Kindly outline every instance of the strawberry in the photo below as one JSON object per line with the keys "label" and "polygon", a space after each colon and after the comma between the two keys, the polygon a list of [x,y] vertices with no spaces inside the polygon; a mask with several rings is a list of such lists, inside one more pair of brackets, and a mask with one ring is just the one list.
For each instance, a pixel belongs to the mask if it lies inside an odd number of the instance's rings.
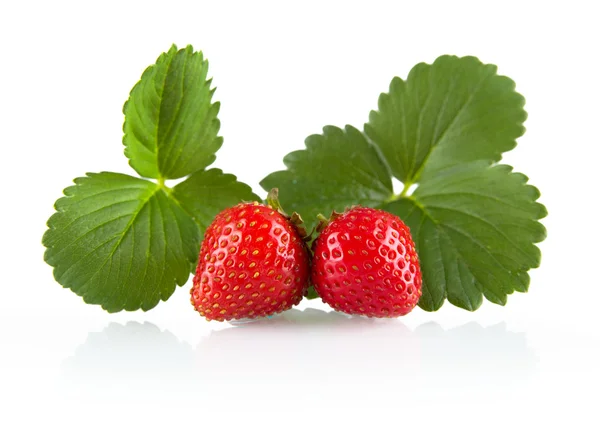
{"label": "strawberry", "polygon": [[334,213],[331,220],[325,227],[313,245],[314,255],[311,279],[316,291],[324,301],[337,310],[350,314],[372,317],[396,317],[409,313],[418,302],[421,295],[421,271],[415,247],[408,227],[396,216],[381,210],[362,207],[355,207],[342,214]]}
{"label": "strawberry", "polygon": [[[300,302],[306,290],[309,276],[309,258],[307,249],[299,229],[285,216],[278,210],[279,206],[275,198],[274,208],[257,203],[242,203],[219,213],[206,231],[199,255],[199,260],[191,291],[191,301],[195,309],[208,320],[222,321],[227,320],[268,316],[288,309]],[[271,194],[269,201],[274,201]]]}

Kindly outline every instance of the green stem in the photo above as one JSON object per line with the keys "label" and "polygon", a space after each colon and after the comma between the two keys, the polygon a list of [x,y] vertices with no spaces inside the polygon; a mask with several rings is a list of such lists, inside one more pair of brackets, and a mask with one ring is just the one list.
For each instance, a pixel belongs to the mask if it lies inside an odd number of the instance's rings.
{"label": "green stem", "polygon": [[324,215],[320,213],[317,215],[317,219],[322,222],[326,225],[329,223],[329,219],[324,216]]}
{"label": "green stem", "polygon": [[165,181],[166,181],[164,177],[159,177],[157,180],[157,188],[163,190],[166,194],[170,195],[173,189],[167,186],[166,187]]}
{"label": "green stem", "polygon": [[407,197],[408,192],[413,183],[411,182],[406,182],[400,194],[394,194],[390,196],[386,202],[387,203],[393,202],[405,197]]}
{"label": "green stem", "polygon": [[317,216],[317,218],[319,221],[317,226],[316,229],[317,232],[320,233],[327,227],[330,222],[331,221],[322,214],[320,212]]}
{"label": "green stem", "polygon": [[406,182],[404,185],[403,189],[399,196],[398,195],[398,199],[406,196],[409,190],[409,189],[413,183],[409,182]]}
{"label": "green stem", "polygon": [[267,203],[267,205],[271,207],[273,210],[277,211],[282,214],[285,215],[285,213],[282,207],[278,197],[278,188],[272,188],[269,192],[266,199]]}

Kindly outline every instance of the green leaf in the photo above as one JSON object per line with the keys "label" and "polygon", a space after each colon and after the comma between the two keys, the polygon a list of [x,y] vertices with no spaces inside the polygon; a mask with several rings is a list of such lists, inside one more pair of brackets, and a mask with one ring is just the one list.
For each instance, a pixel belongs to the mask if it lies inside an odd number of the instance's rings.
{"label": "green leaf", "polygon": [[160,56],[155,64],[146,69],[140,80],[133,88],[123,110],[125,115],[123,144],[126,146],[125,153],[130,160],[130,165],[143,177],[175,179],[183,177],[205,168],[215,161],[215,154],[222,144],[222,138],[217,136],[220,126],[217,116],[219,109],[219,102],[210,104],[214,90],[210,88],[211,80],[207,79],[208,65],[201,52],[194,52],[191,46],[178,50],[175,45],[168,51]]}
{"label": "green leaf", "polygon": [[391,177],[385,164],[381,159],[376,150],[356,128],[348,126],[344,130],[331,126],[323,128],[323,135],[312,135],[305,140],[306,149],[290,153],[284,159],[287,170],[274,172],[262,180],[260,184],[266,190],[276,187],[280,189],[279,196],[282,204],[289,213],[295,211],[301,214],[309,231],[316,225],[316,216],[320,213],[328,215],[334,210],[342,211],[348,206],[359,204],[367,206],[378,206],[393,196]]}
{"label": "green leaf", "polygon": [[529,284],[528,269],[539,267],[541,255],[539,250],[534,244],[543,240],[547,230],[537,221],[546,215],[546,207],[536,202],[540,192],[534,187],[527,184],[527,176],[511,172],[512,168],[505,165],[489,167],[483,161],[448,169],[436,177],[422,183],[410,198],[404,198],[381,207],[403,219],[410,228],[417,247],[423,273],[423,295],[418,304],[425,310],[432,311],[440,309],[446,297],[452,304],[473,311],[481,305],[483,296],[493,303],[504,305],[508,295],[515,291],[526,292]]}
{"label": "green leaf", "polygon": [[[514,81],[496,74],[496,66],[483,64],[474,57],[441,56],[432,65],[417,64],[406,79],[393,78],[388,94],[379,97],[379,111],[371,113],[365,128],[369,141],[351,126],[344,131],[327,126],[323,135],[308,137],[305,150],[290,153],[283,159],[288,170],[271,173],[260,183],[264,188],[279,187],[283,205],[300,213],[306,222],[315,225],[317,213],[327,214],[358,204],[387,210],[400,216],[410,227],[417,246],[424,277],[424,289],[419,305],[429,311],[438,310],[447,298],[454,305],[470,310],[478,309],[484,298],[498,304],[505,304],[509,293],[527,291],[529,283],[528,270],[540,266],[540,250],[534,245],[543,240],[546,232],[538,220],[546,215],[545,207],[537,202],[539,191],[528,184],[526,176],[511,172],[511,166],[492,166],[507,151],[515,147],[517,138],[524,133],[524,98],[516,92]],[[400,194],[392,194],[391,175],[399,179],[405,184]],[[410,195],[411,186],[417,183],[419,187]]]}
{"label": "green leaf", "polygon": [[170,198],[162,187],[145,180],[115,173],[103,172],[76,179],[75,185],[64,190],[65,196],[56,202],[56,212],[48,221],[48,229],[43,238],[43,243],[47,248],[45,255],[46,262],[54,267],[54,276],[59,283],[83,297],[85,303],[98,304],[110,312],[124,310],[151,309],[161,300],[166,300],[175,291],[175,285],[183,285],[188,279],[191,267],[197,258],[199,242],[199,230],[191,218]]}
{"label": "green leaf", "polygon": [[233,206],[243,201],[260,201],[259,197],[253,193],[249,186],[236,180],[235,176],[231,174],[225,174],[219,169],[211,169],[195,173],[172,189],[171,195],[180,205],[195,221],[198,225],[202,234],[218,213],[227,207]]}
{"label": "green leaf", "polygon": [[396,76],[391,82],[389,92],[381,95],[378,104],[379,111],[372,111],[365,127],[366,134],[381,150],[395,177],[405,183],[416,183],[420,178],[433,177],[437,172],[454,165],[478,160],[499,161],[502,153],[514,148],[518,137],[524,133],[523,123],[526,118],[523,97],[514,91],[515,85],[511,79],[496,74],[497,67],[493,65],[484,65],[475,57],[440,56],[432,65],[422,63],[414,66],[405,82]]}

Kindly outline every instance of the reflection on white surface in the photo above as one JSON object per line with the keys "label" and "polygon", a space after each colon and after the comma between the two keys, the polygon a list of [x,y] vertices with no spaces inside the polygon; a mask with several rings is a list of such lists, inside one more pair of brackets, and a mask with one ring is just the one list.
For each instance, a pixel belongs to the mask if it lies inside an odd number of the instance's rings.
{"label": "reflection on white surface", "polygon": [[435,398],[462,401],[463,396],[492,398],[517,391],[528,383],[537,363],[534,353],[527,345],[525,334],[508,331],[503,323],[485,328],[474,322],[446,330],[434,323],[428,323],[411,330],[398,320],[372,320],[313,309],[301,311],[293,309],[275,318],[214,331],[193,347],[150,323],[111,323],[100,333],[90,333],[85,343],[75,350],[75,354],[63,362],[60,381],[64,395],[81,399],[121,400],[189,400],[214,408],[227,408],[223,397],[244,397],[244,405],[250,407],[267,399],[274,405],[292,399],[301,401],[327,399],[329,407],[357,401],[357,394],[364,395],[364,403],[398,406]]}
{"label": "reflection on white surface", "polygon": [[460,394],[503,394],[527,381],[536,364],[535,354],[527,346],[525,335],[507,331],[503,323],[485,329],[474,322],[446,331],[434,323],[423,324],[412,331],[398,320],[376,320],[364,318],[350,318],[338,313],[307,309],[303,312],[294,309],[284,314],[276,320],[264,321],[214,332],[200,343],[196,350],[196,370],[201,381],[222,392],[236,387],[252,391],[252,386],[263,385],[266,389],[278,387],[293,386],[341,403],[356,395],[358,389],[374,394],[385,391],[395,391],[391,397],[381,397],[392,404],[403,397],[410,400],[448,395],[451,390],[452,399],[458,399]]}
{"label": "reflection on white surface", "polygon": [[89,333],[86,342],[75,350],[75,355],[66,359],[61,366],[61,389],[68,398],[77,398],[134,399],[145,400],[149,398],[158,399],[169,398],[168,394],[176,392],[182,385],[186,385],[193,366],[193,351],[191,345],[180,341],[169,331],[162,331],[152,323],[129,322],[125,325],[112,322],[101,332]]}

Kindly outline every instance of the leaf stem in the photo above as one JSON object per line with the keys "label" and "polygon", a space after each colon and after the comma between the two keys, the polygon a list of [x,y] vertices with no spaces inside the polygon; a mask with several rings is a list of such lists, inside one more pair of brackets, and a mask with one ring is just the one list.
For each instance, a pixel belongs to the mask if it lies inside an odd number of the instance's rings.
{"label": "leaf stem", "polygon": [[413,183],[409,181],[407,181],[404,185],[403,189],[397,199],[401,198],[406,196],[409,190]]}
{"label": "leaf stem", "polygon": [[165,180],[166,181],[164,177],[159,177],[157,180],[157,188],[162,190],[168,195],[170,195],[173,189],[169,187],[165,184]]}
{"label": "leaf stem", "polygon": [[387,199],[386,203],[388,203],[396,201],[402,198],[409,197],[408,192],[413,183],[407,181],[404,185],[404,186],[400,194],[393,194]]}

